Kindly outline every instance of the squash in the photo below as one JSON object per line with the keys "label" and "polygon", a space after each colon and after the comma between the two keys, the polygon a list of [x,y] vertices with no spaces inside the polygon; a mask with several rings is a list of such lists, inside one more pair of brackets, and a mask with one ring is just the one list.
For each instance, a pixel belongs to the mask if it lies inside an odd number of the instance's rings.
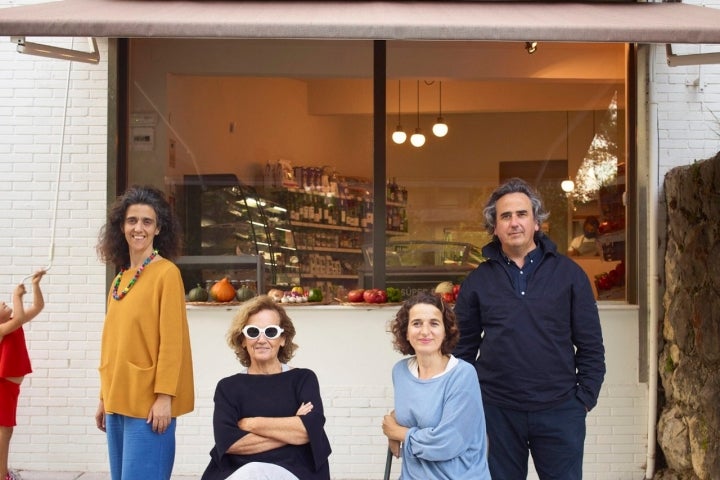
{"label": "squash", "polygon": [[227,277],[226,277],[221,280],[213,285],[210,290],[210,296],[214,301],[221,302],[229,302],[234,299],[236,294],[235,289],[232,285]]}
{"label": "squash", "polygon": [[243,302],[252,298],[255,297],[255,292],[247,286],[246,285],[242,285],[238,290],[237,288],[236,297],[238,301]]}
{"label": "squash", "polygon": [[187,296],[187,300],[193,302],[206,302],[209,297],[208,291],[199,284],[195,288],[191,289]]}

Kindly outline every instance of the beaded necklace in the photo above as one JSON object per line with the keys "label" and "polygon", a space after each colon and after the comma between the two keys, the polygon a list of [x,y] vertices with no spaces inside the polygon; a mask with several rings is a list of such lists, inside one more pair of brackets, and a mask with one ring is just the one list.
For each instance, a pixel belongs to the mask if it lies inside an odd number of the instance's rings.
{"label": "beaded necklace", "polygon": [[126,269],[122,269],[118,274],[115,279],[112,290],[112,295],[115,300],[122,300],[133,286],[134,285],[145,268],[156,256],[158,254],[158,250],[156,248],[144,261],[140,267],[139,267],[134,276],[124,290],[118,294],[118,289],[122,276]]}

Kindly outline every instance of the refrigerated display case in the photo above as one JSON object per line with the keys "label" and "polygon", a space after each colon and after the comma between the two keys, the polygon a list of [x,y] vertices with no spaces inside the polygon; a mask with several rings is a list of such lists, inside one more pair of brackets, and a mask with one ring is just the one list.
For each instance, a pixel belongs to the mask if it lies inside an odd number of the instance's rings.
{"label": "refrigerated display case", "polygon": [[[401,289],[404,298],[423,290],[428,291],[433,291],[437,284],[444,281],[449,281],[455,284],[460,284],[467,274],[478,266],[484,259],[479,248],[469,243],[437,241],[391,241],[386,246],[386,285]],[[370,288],[372,283],[373,249],[372,245],[363,245],[364,265],[360,272],[360,282],[362,288]]]}
{"label": "refrigerated display case", "polygon": [[261,257],[264,271],[264,283],[267,287],[299,285],[299,260],[286,208],[259,195],[256,189],[239,181],[234,174],[185,175],[179,195],[178,208],[185,237],[185,256],[191,257],[256,255]]}

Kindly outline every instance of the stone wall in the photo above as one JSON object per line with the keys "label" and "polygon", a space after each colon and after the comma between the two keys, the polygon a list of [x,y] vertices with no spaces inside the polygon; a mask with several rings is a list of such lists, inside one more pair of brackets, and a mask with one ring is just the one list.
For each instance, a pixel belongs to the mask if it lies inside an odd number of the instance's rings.
{"label": "stone wall", "polygon": [[670,170],[666,175],[664,186],[667,209],[667,249],[665,257],[665,279],[663,336],[664,340],[659,366],[663,392],[658,400],[661,407],[658,426],[658,443],[668,465],[654,478],[668,480],[720,480],[720,354],[720,231],[720,153],[715,158]]}

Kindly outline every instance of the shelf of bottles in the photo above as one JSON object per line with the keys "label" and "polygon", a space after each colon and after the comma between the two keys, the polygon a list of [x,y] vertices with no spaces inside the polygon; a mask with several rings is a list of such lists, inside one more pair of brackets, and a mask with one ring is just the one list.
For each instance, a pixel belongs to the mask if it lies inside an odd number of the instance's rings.
{"label": "shelf of bottles", "polygon": [[[326,169],[311,167],[294,167],[290,182],[284,183],[281,175],[273,168],[266,169],[265,194],[286,208],[293,231],[300,258],[302,278],[347,279],[358,280],[357,272],[363,263],[361,246],[370,240],[369,233],[376,224],[373,212],[373,199],[367,184],[346,181]],[[387,183],[385,232],[389,235],[405,235],[408,229],[407,212],[407,189],[398,185],[394,178]]]}
{"label": "shelf of bottles", "polygon": [[[288,186],[279,193],[282,198],[281,203],[287,208],[292,225],[300,227],[311,227],[332,230],[354,231],[361,232],[372,229],[375,223],[373,212],[373,200],[369,194],[360,195],[347,192],[339,193],[307,190]],[[407,216],[407,191],[403,189],[404,194],[394,195],[386,203],[386,216],[385,229],[389,232],[406,233],[408,229]],[[346,248],[359,248],[361,245],[353,245]]]}
{"label": "shelf of bottles", "polygon": [[184,228],[187,233],[186,249],[188,255],[233,255],[254,254],[263,258],[267,276],[266,285],[289,285],[298,284],[300,279],[300,267],[292,229],[286,208],[280,204],[261,196],[255,188],[241,183],[231,173],[200,176],[186,176],[185,181],[185,201]]}

